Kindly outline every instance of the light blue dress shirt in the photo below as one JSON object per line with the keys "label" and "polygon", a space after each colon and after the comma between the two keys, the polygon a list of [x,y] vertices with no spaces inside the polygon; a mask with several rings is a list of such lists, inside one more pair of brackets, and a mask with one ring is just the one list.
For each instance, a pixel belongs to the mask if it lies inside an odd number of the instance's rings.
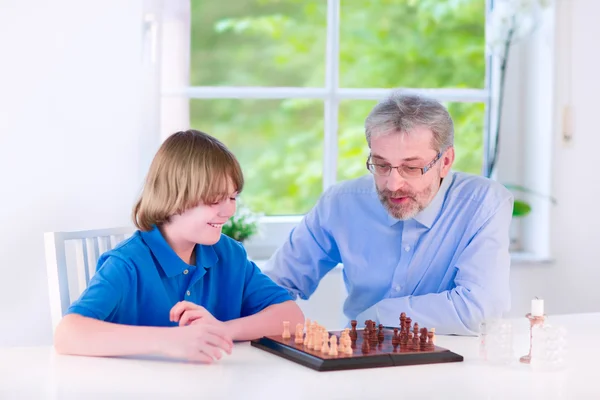
{"label": "light blue dress shirt", "polygon": [[265,269],[267,275],[294,295],[307,300],[316,289],[322,277],[339,264],[343,264],[343,278],[348,294],[343,309],[346,318],[358,320],[360,327],[368,318],[389,327],[399,326],[399,313],[404,312],[422,327],[435,328],[437,333],[470,335],[478,333],[480,321],[499,317],[510,308],[509,271],[510,266],[509,243],[509,228],[512,216],[513,196],[503,185],[483,177],[454,172],[444,178],[438,192],[428,207],[413,218],[402,221],[391,216],[379,201],[372,174],[340,183],[327,190],[268,262]]}

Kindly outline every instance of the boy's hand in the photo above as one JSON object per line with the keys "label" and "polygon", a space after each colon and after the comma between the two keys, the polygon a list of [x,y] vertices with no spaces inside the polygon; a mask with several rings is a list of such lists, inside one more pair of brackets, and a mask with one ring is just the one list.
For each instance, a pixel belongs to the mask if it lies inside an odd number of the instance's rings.
{"label": "boy's hand", "polygon": [[204,324],[196,324],[194,325],[171,328],[167,329],[164,339],[160,345],[161,353],[169,357],[180,359],[184,359],[206,363],[211,363],[222,358],[222,351],[231,354],[233,343],[232,339],[228,335],[223,327]]}
{"label": "boy's hand", "polygon": [[189,325],[193,322],[202,323],[217,326],[222,326],[223,323],[215,318],[210,312],[203,307],[187,301],[179,301],[170,311],[170,320],[173,322],[179,322],[179,326],[184,326]]}

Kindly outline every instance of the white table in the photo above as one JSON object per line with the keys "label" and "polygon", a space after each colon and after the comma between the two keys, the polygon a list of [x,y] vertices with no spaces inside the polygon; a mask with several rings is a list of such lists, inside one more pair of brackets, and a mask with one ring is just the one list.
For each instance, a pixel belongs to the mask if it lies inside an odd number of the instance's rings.
{"label": "white table", "polygon": [[232,355],[213,365],[201,365],[153,359],[101,358],[66,356],[57,355],[51,347],[11,348],[0,349],[0,399],[180,399],[184,398],[213,399],[352,399],[411,399],[415,398],[474,399],[600,399],[600,371],[595,370],[600,356],[600,342],[598,338],[600,313],[559,316],[550,316],[549,323],[567,326],[569,350],[567,367],[560,371],[542,372],[518,362],[517,357],[528,352],[528,322],[525,318],[513,320],[515,361],[512,365],[494,365],[479,359],[478,338],[437,336],[437,344],[464,356],[465,361],[460,363],[438,364],[329,372],[318,372],[254,348],[247,343],[236,344]]}

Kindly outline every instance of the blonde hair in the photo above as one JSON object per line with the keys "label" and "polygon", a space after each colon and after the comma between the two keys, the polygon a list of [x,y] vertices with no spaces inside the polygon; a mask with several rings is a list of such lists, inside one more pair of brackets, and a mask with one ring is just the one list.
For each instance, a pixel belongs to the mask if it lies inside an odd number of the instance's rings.
{"label": "blonde hair", "polygon": [[231,151],[221,142],[208,134],[194,130],[175,132],[162,144],[152,162],[140,197],[133,209],[133,222],[140,230],[147,231],[168,221],[172,215],[179,214],[200,204],[211,204],[231,195],[227,191],[230,180],[238,194],[243,189],[244,180],[240,165]]}

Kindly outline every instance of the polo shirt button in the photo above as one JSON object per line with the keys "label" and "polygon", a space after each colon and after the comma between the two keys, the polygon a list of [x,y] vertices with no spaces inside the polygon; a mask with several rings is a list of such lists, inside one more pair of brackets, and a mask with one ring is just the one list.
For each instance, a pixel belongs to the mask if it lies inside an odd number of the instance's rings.
{"label": "polo shirt button", "polygon": [[398,292],[401,290],[401,286],[400,285],[396,285],[394,288],[395,291]]}
{"label": "polo shirt button", "polygon": [[183,274],[188,274],[189,270],[188,272],[188,269],[185,269],[183,272]]}
{"label": "polo shirt button", "polygon": [[408,250],[409,252],[411,247],[408,245],[404,247],[404,250],[408,252]]}
{"label": "polo shirt button", "polygon": [[190,296],[191,294],[192,293],[188,290],[186,293],[187,296]]}

